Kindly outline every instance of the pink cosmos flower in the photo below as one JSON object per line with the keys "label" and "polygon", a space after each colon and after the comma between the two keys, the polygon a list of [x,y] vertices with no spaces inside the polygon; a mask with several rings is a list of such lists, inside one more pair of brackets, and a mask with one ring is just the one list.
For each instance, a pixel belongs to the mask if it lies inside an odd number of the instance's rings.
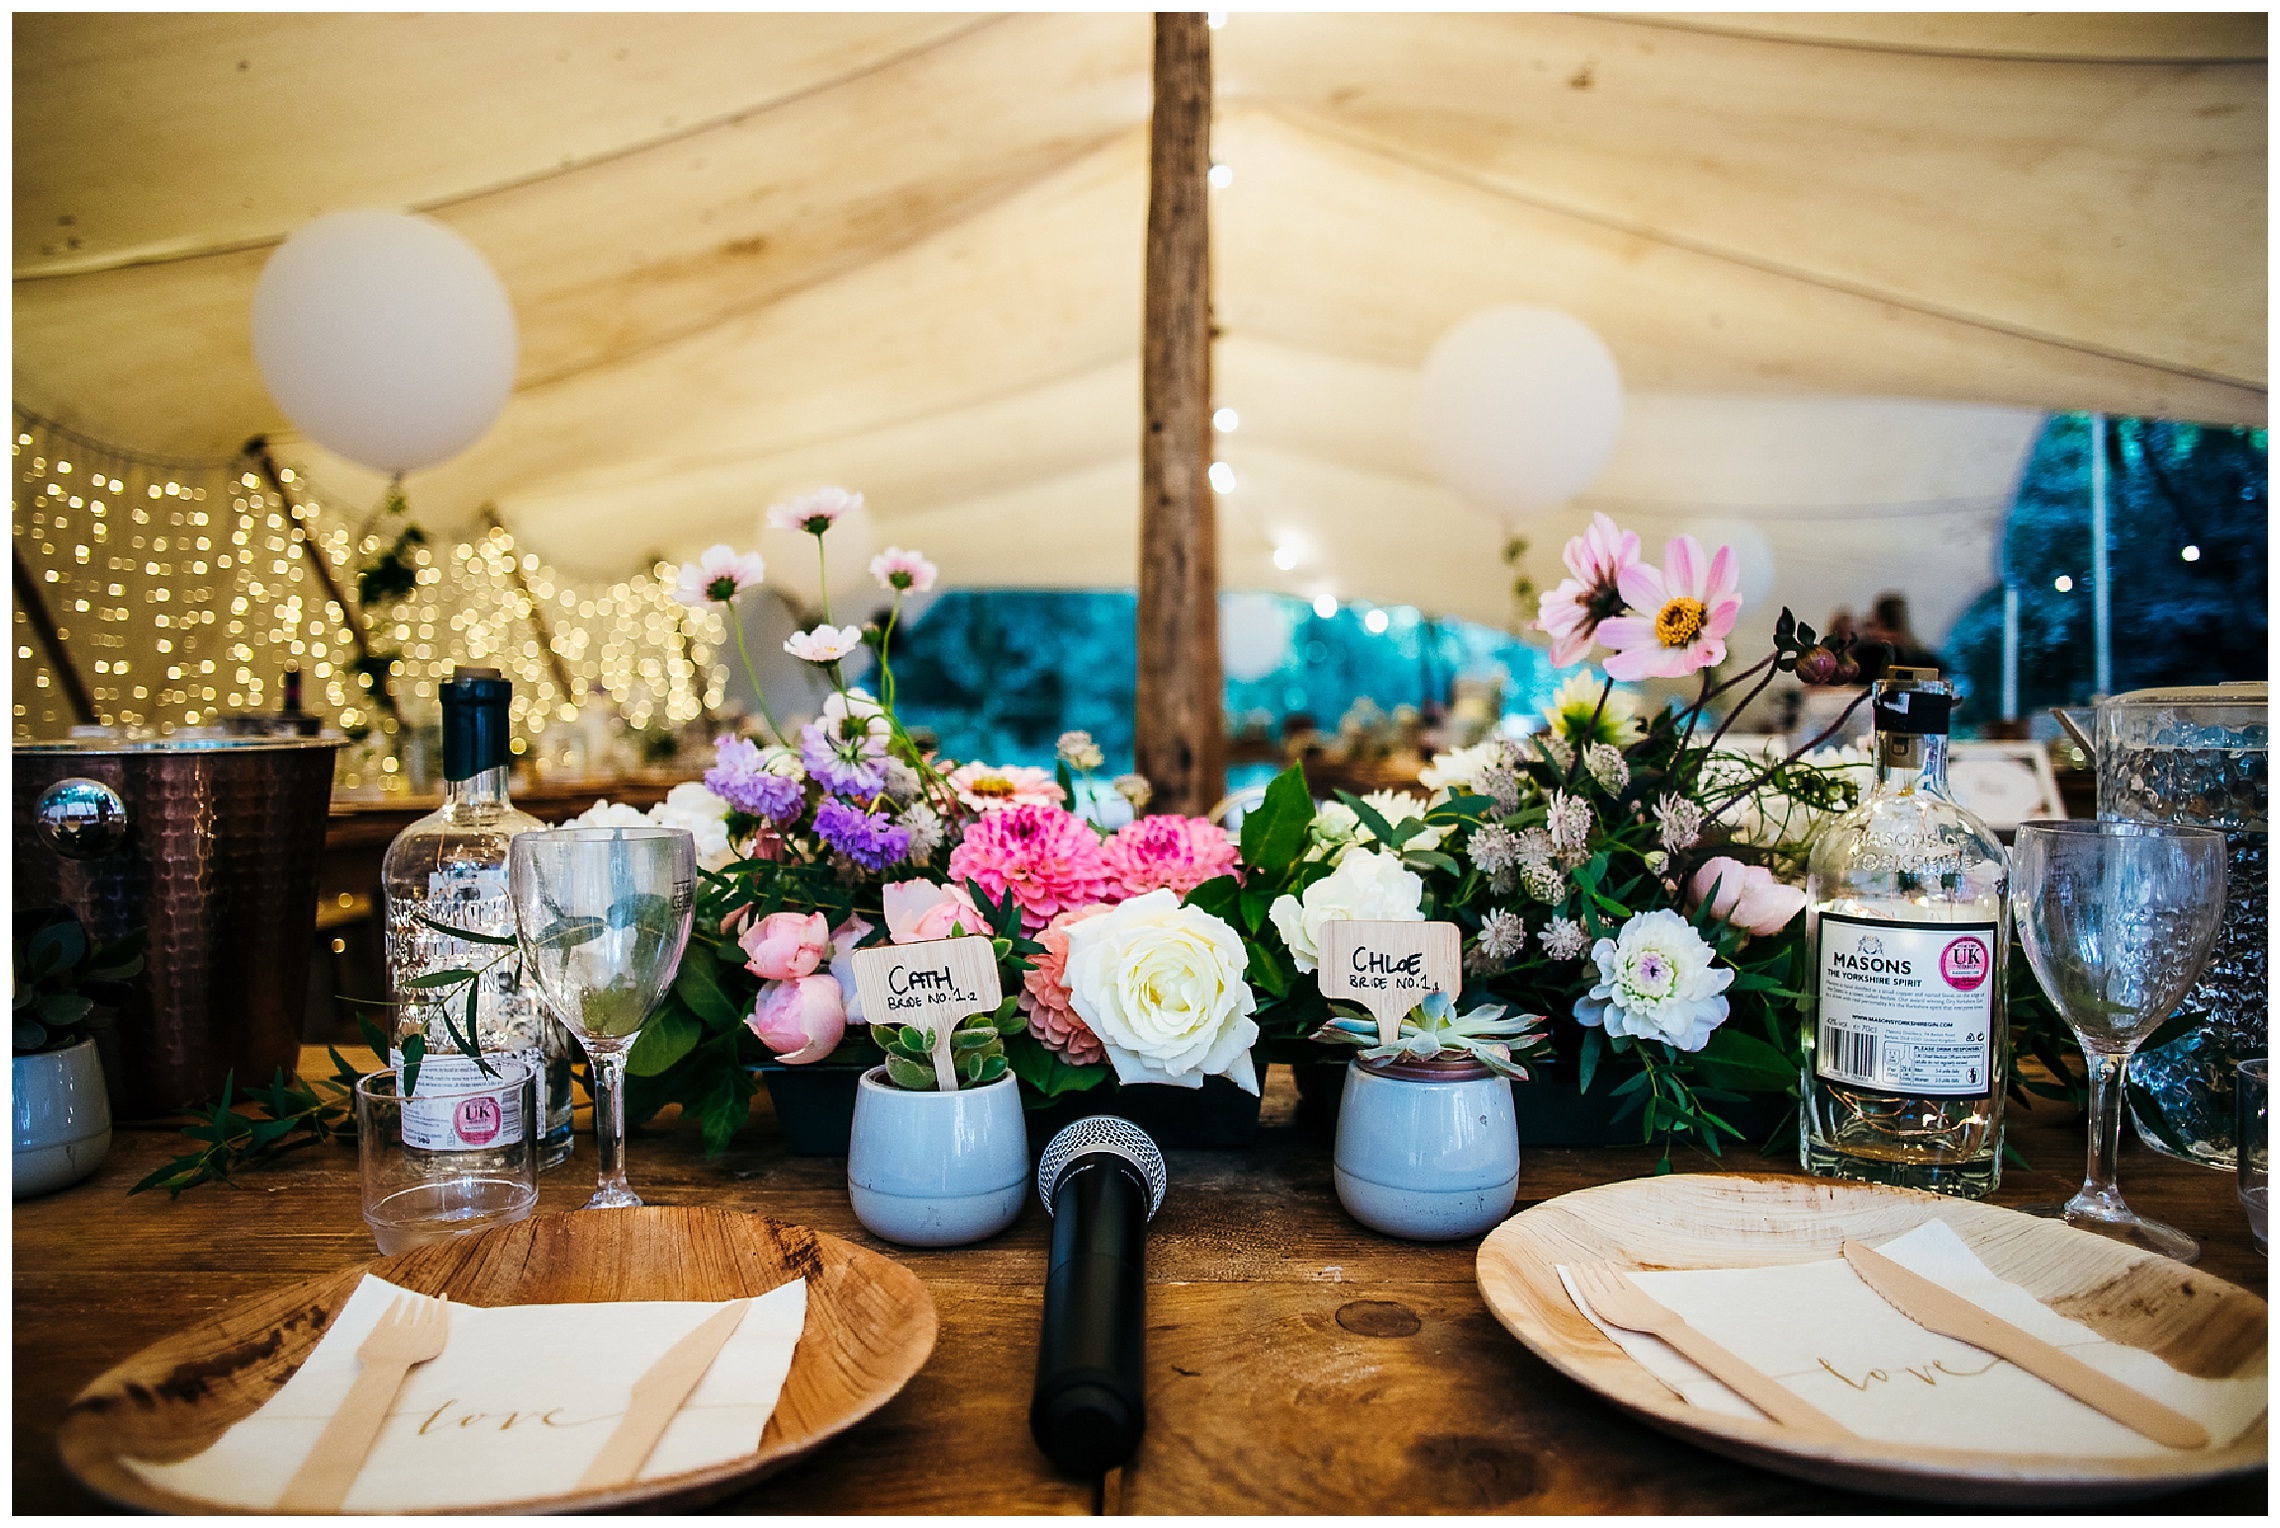
{"label": "pink cosmos flower", "polygon": [[765,573],[765,562],[758,552],[739,554],[727,544],[717,544],[704,552],[696,562],[682,564],[673,598],[684,605],[701,608],[712,603],[732,603],[744,589],[761,584]]}
{"label": "pink cosmos flower", "polygon": [[1600,623],[1598,638],[1616,651],[1603,664],[1608,674],[1617,680],[1636,681],[1651,677],[1680,678],[1721,662],[1727,653],[1724,639],[1734,626],[1741,606],[1736,559],[1731,547],[1723,547],[1705,563],[1704,549],[1693,536],[1681,535],[1666,542],[1664,566],[1660,571],[1642,562],[1622,569],[1619,578],[1622,597],[1641,614],[1621,616]]}
{"label": "pink cosmos flower", "polygon": [[968,763],[952,771],[946,778],[963,803],[973,810],[984,813],[1021,805],[1060,805],[1065,799],[1062,789],[1049,772],[1039,768]]}
{"label": "pink cosmos flower", "polygon": [[1168,814],[1137,819],[1123,827],[1103,848],[1110,869],[1127,897],[1162,888],[1184,895],[1205,882],[1235,871],[1238,860],[1237,848],[1222,827],[1202,819]]}
{"label": "pink cosmos flower", "polygon": [[838,628],[823,623],[811,631],[795,632],[783,642],[784,650],[796,658],[820,664],[834,663],[862,646],[862,629],[854,625]]}
{"label": "pink cosmos flower", "polygon": [[1713,917],[1722,917],[1753,936],[1771,935],[1783,929],[1807,904],[1806,890],[1780,882],[1763,866],[1743,864],[1728,856],[1718,856],[1707,861],[1695,874],[1689,885],[1690,904],[1697,906],[1708,899]]}
{"label": "pink cosmos flower", "polygon": [[870,571],[883,589],[905,592],[926,592],[934,586],[938,573],[938,568],[919,553],[891,546],[869,563]]}
{"label": "pink cosmos flower", "polygon": [[1069,927],[1110,911],[1107,903],[1096,903],[1062,913],[1053,919],[1038,939],[1045,949],[1023,978],[1023,990],[1019,995],[1020,1008],[1027,1015],[1029,1032],[1044,1045],[1075,1065],[1096,1064],[1106,1060],[1105,1049],[1082,1017],[1075,1012],[1066,978]]}
{"label": "pink cosmos flower", "polygon": [[842,516],[863,506],[863,496],[840,487],[827,486],[770,507],[766,513],[766,524],[771,528],[798,532],[803,531],[820,537]]}
{"label": "pink cosmos flower", "polygon": [[832,947],[828,922],[821,913],[777,912],[744,929],[738,940],[748,957],[748,969],[765,980],[774,981],[805,977],[814,971]]}
{"label": "pink cosmos flower", "polygon": [[1640,541],[1636,533],[1620,530],[1606,514],[1597,512],[1585,533],[1567,541],[1562,560],[1573,576],[1539,598],[1539,617],[1534,626],[1552,636],[1551,662],[1555,668],[1570,666],[1587,655],[1602,624],[1625,609],[1625,597],[1620,584],[1622,573],[1639,562]]}
{"label": "pink cosmos flower", "polygon": [[1022,910],[1024,931],[1033,934],[1062,912],[1105,899],[1115,885],[1098,836],[1087,824],[1056,805],[1024,803],[985,813],[967,827],[964,838],[952,852],[948,868],[953,883],[977,882],[994,900],[1010,892]]}
{"label": "pink cosmos flower", "polygon": [[821,1060],[831,1052],[845,1033],[846,1019],[841,984],[830,975],[809,975],[770,983],[763,988],[753,1013],[746,1022],[750,1030],[786,1065],[799,1065]]}
{"label": "pink cosmos flower", "polygon": [[963,887],[948,886],[917,879],[886,885],[883,889],[884,914],[892,943],[907,944],[951,937],[955,928],[969,935],[988,933],[989,927]]}

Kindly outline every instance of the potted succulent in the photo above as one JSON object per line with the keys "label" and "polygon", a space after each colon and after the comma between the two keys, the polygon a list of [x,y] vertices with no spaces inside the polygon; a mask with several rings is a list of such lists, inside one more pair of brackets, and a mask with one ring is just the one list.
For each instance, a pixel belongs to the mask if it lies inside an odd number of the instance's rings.
{"label": "potted succulent", "polygon": [[1449,1240],[1482,1233],[1504,1220],[1516,1199],[1520,1157],[1511,1083],[1529,1076],[1517,1059],[1541,1044],[1540,1019],[1487,1003],[1460,1014],[1448,993],[1434,992],[1402,1019],[1396,1039],[1383,1041],[1378,1020],[1340,1004],[1313,1040],[1360,1049],[1347,1065],[1335,1145],[1335,1185],[1340,1201],[1355,1219],[1386,1234],[1421,1241]]}
{"label": "potted succulent", "polygon": [[93,1036],[107,1026],[126,993],[120,984],[142,971],[141,931],[91,949],[80,920],[66,908],[19,908],[15,917],[12,1091],[13,1107],[13,1198],[22,1199],[77,1183],[97,1170],[110,1147],[112,1121],[101,1063]]}

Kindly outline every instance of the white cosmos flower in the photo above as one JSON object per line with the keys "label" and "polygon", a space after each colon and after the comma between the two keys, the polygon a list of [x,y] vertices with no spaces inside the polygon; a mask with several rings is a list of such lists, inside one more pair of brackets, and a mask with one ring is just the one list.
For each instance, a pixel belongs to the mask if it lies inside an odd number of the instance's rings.
{"label": "white cosmos flower", "polygon": [[1260,1090],[1249,1052],[1260,1031],[1251,1016],[1256,1001],[1245,979],[1248,955],[1240,936],[1226,922],[1197,908],[1182,906],[1176,893],[1161,889],[1127,900],[1106,913],[1069,924],[1066,975],[1072,1007],[1098,1037],[1122,1084],[1149,1082],[1198,1089],[1207,1075],[1224,1075],[1255,1097]]}
{"label": "white cosmos flower", "polygon": [[1667,1042],[1681,1051],[1699,1052],[1729,1014],[1728,1000],[1722,995],[1736,973],[1715,967],[1715,953],[1683,915],[1667,908],[1632,916],[1613,939],[1600,938],[1591,951],[1599,979],[1574,1006],[1574,1016],[1584,1027],[1604,1027],[1610,1035]]}
{"label": "white cosmos flower", "polygon": [[833,663],[862,646],[862,630],[857,626],[835,627],[823,623],[811,631],[794,633],[784,641],[784,650],[796,658],[819,664]]}
{"label": "white cosmos flower", "polygon": [[773,529],[807,532],[821,537],[840,517],[864,506],[864,495],[836,486],[827,486],[770,507],[766,512],[766,524]]}
{"label": "white cosmos flower", "polygon": [[1268,913],[1301,973],[1317,970],[1323,924],[1334,921],[1422,921],[1422,877],[1402,866],[1393,855],[1358,848],[1349,850],[1331,874],[1307,887],[1299,897],[1285,894],[1272,903]]}
{"label": "white cosmos flower", "polygon": [[739,554],[728,544],[717,544],[704,552],[695,562],[682,564],[673,598],[684,605],[700,608],[713,603],[732,603],[744,589],[761,583],[765,574],[765,561],[758,552]]}

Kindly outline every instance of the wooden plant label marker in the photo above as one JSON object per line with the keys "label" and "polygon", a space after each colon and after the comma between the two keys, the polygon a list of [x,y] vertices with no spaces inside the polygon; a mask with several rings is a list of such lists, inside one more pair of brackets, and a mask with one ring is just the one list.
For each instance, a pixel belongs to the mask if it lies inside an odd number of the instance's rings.
{"label": "wooden plant label marker", "polygon": [[1346,997],[1367,1008],[1377,1018],[1382,1044],[1398,1041],[1400,1021],[1426,996],[1437,991],[1455,997],[1461,988],[1460,931],[1452,922],[1335,921],[1323,926],[1319,972],[1320,988],[1326,997]]}
{"label": "wooden plant label marker", "polygon": [[970,1015],[996,1010],[1003,997],[993,942],[987,937],[962,937],[899,945],[885,945],[854,951],[854,970],[865,1022],[933,1030],[937,1082],[944,1092],[958,1090],[951,1062],[951,1034]]}

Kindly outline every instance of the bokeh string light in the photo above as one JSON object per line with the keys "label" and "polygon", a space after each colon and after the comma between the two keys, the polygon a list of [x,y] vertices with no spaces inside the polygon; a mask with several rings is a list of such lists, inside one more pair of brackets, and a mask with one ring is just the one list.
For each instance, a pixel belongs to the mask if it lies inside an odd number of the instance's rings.
{"label": "bokeh string light", "polygon": [[[289,467],[269,486],[247,460],[169,460],[108,446],[18,408],[15,412],[14,549],[86,685],[99,724],[159,733],[212,724],[225,713],[277,711],[288,666],[303,674],[302,707],[350,734],[394,728],[356,668],[349,618],[305,560],[323,556],[337,586],[352,590],[357,567],[386,545],[365,514],[321,493]],[[437,687],[458,663],[494,666],[515,682],[512,729],[524,747],[554,721],[572,719],[596,682],[634,729],[675,729],[721,705],[726,673],[714,660],[727,631],[717,611],[690,611],[671,599],[677,569],[663,562],[608,584],[567,578],[495,525],[474,540],[411,549],[415,588],[363,616],[371,649],[395,656],[390,678],[408,726],[435,719]],[[14,737],[62,737],[78,719],[30,615],[20,600],[14,614]],[[564,695],[539,637],[545,628],[577,693]],[[544,604],[545,622],[533,622],[533,601]]]}

